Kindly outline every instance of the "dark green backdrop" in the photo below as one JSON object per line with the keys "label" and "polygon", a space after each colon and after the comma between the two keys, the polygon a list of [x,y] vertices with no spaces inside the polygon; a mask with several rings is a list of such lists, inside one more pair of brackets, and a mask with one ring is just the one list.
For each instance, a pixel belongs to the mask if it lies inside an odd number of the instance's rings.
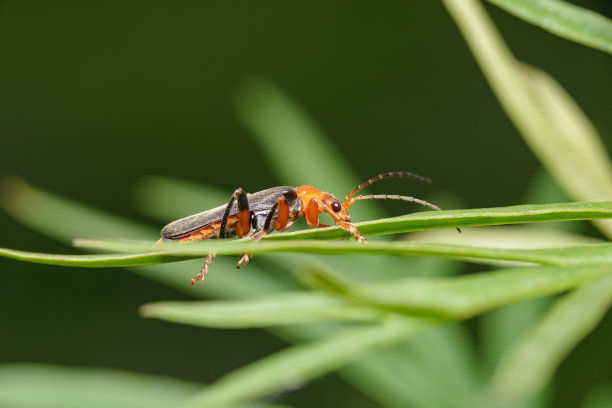
{"label": "dark green backdrop", "polygon": [[[465,208],[518,204],[539,165],[503,113],[449,16],[437,1],[337,2],[236,1],[232,2],[28,2],[4,1],[0,5],[0,175],[16,175],[44,189],[125,216],[152,223],[136,211],[131,193],[134,182],[146,175],[165,175],[209,184],[228,190],[240,186],[251,192],[279,183],[234,111],[233,99],[243,82],[253,77],[270,80],[292,96],[315,119],[364,179],[387,170],[406,170],[424,174],[435,179],[434,193],[454,195]],[[136,307],[147,301],[188,298],[182,294],[121,270],[90,270],[26,264],[0,258],[0,363],[29,361],[81,366],[107,366],[209,382],[238,366],[283,347],[284,343],[264,332],[197,329],[137,318]],[[555,37],[486,5],[517,58],[549,71],[571,93],[595,124],[609,147],[612,134],[612,61],[608,55]],[[571,356],[560,371],[558,406],[574,406],[588,386],[600,378],[612,378],[612,370],[588,352],[592,344],[600,345],[612,324],[608,318]],[[298,407],[323,402],[368,407],[374,404],[331,375],[286,398]],[[0,212],[0,246],[36,251],[65,252],[71,249],[34,233]],[[604,0],[575,2],[610,16],[612,4]],[[424,188],[416,185],[412,194],[423,194]],[[286,145],[286,155],[299,154]]]}

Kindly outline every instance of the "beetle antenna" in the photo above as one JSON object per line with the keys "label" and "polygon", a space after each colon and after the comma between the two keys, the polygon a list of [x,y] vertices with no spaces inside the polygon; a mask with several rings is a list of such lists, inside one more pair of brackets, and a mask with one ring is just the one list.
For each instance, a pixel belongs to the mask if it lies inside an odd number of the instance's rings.
{"label": "beetle antenna", "polygon": [[[419,199],[414,197],[403,196],[399,195],[388,195],[385,194],[381,195],[364,195],[355,197],[351,199],[350,204],[351,205],[356,201],[360,200],[373,199],[383,199],[400,200],[410,202],[412,202],[428,207],[437,211],[441,211],[443,210],[439,207],[424,200]],[[462,232],[460,228],[456,228],[458,232]]]}
{"label": "beetle antenna", "polygon": [[345,198],[344,205],[346,207],[349,201],[350,197],[360,190],[380,180],[393,177],[400,178],[411,178],[428,184],[432,184],[430,179],[413,173],[407,172],[387,172],[374,177],[361,184],[353,190],[347,194]]}

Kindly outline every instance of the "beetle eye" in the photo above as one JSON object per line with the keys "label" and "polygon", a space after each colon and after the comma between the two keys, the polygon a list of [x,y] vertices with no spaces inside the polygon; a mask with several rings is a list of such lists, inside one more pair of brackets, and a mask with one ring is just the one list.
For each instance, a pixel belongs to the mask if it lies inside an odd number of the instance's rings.
{"label": "beetle eye", "polygon": [[331,204],[331,206],[334,212],[339,212],[341,209],[341,205],[340,203],[336,201]]}

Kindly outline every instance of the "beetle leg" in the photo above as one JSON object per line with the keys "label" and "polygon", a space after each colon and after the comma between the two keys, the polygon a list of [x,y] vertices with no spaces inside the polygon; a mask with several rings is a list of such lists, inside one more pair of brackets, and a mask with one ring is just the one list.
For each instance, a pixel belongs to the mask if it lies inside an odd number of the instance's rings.
{"label": "beetle leg", "polygon": [[[283,195],[280,195],[269,211],[264,223],[263,229],[252,236],[252,240],[256,242],[258,241],[274,229],[277,230],[282,230],[288,224],[289,216],[289,207],[287,198]],[[240,259],[237,265],[238,270],[242,266],[247,264],[252,256],[252,252],[248,254],[244,254]],[[277,218],[272,228],[272,219],[276,211]]]}
{"label": "beetle leg", "polygon": [[305,211],[304,216],[308,225],[313,228],[319,227],[319,219],[320,205],[318,204],[324,205],[321,201],[316,198],[312,198],[308,203]]}
{"label": "beetle leg", "polygon": [[242,188],[238,188],[232,195],[226,207],[221,223],[219,233],[219,238],[225,238],[228,220],[234,201],[238,200],[238,221],[236,224],[236,230],[238,237],[242,238],[248,234],[251,228],[250,224],[251,215],[247,196]]}
{"label": "beetle leg", "polygon": [[364,242],[368,241],[366,239],[352,223],[348,222],[339,222],[338,225],[341,228],[347,231],[353,235],[359,242]]}
{"label": "beetle leg", "polygon": [[339,227],[349,232],[360,242],[364,242],[367,240],[352,223],[340,220],[335,212],[326,204],[316,198],[312,198],[309,202],[306,209],[305,216],[308,225],[312,227],[319,227],[324,226],[318,222],[318,212],[326,212],[332,217]]}
{"label": "beetle leg", "polygon": [[[273,230],[283,230],[287,225],[289,221],[289,205],[286,196],[282,195],[281,194],[270,209],[265,219],[263,229],[256,233],[252,238],[256,242]],[[275,213],[277,214],[277,218],[272,227],[272,220]]]}
{"label": "beetle leg", "polygon": [[[277,218],[274,224],[274,229],[278,231],[284,230],[289,221],[289,206],[287,198],[282,194],[277,200],[275,204],[278,207],[277,212]],[[270,214],[267,214],[271,221],[272,218]]]}
{"label": "beetle leg", "polygon": [[216,253],[210,253],[207,257],[203,265],[199,274],[194,277],[191,281],[191,285],[193,285],[197,282],[202,282],[208,274],[208,269],[209,267],[212,263],[213,259],[216,255]]}
{"label": "beetle leg", "polygon": [[240,267],[245,265],[249,263],[251,256],[252,258],[252,253],[247,253],[249,254],[244,254],[240,259],[237,264],[237,268],[240,269]]}

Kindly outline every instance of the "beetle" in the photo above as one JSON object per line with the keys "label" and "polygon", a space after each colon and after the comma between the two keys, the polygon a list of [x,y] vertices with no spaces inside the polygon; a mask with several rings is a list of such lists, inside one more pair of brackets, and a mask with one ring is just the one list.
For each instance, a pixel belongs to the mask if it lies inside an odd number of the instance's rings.
{"label": "beetle", "polygon": [[[254,241],[258,241],[273,230],[282,231],[289,228],[298,219],[303,216],[310,227],[326,227],[330,226],[319,222],[319,214],[323,212],[328,214],[339,227],[347,231],[361,243],[367,240],[352,223],[348,210],[356,201],[370,199],[387,199],[409,201],[440,211],[438,206],[417,198],[398,195],[366,195],[354,196],[358,191],[382,179],[393,177],[406,177],[430,184],[431,179],[407,172],[388,172],[369,179],[348,193],[342,202],[332,195],[309,185],[303,185],[298,187],[284,186],[274,187],[250,194],[239,188],[235,190],[227,204],[172,222],[162,229],[160,242],[176,241],[187,242],[205,239],[221,239],[233,237],[251,237]],[[192,279],[191,284],[203,281],[215,255],[211,253],[207,258],[199,274]],[[252,255],[244,254],[237,264],[238,269],[247,263]]]}

